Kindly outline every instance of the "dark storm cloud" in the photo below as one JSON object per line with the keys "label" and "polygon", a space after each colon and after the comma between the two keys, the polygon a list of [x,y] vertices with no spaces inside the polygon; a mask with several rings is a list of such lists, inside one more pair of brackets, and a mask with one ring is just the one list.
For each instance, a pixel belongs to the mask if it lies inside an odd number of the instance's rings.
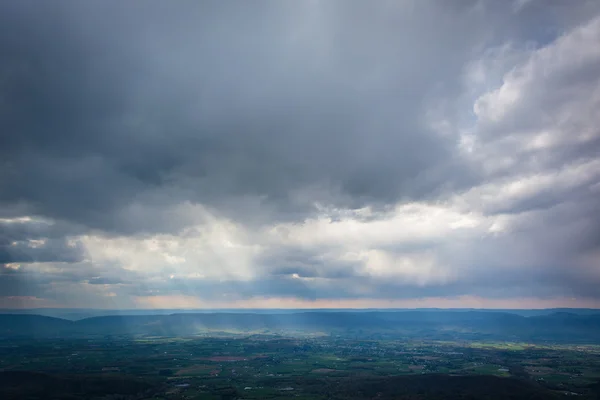
{"label": "dark storm cloud", "polygon": [[[472,31],[482,28],[495,11],[477,6],[477,2],[427,4],[410,2],[372,7],[360,2],[303,3],[183,2],[169,7],[160,2],[130,3],[108,2],[52,2],[3,2],[0,39],[2,119],[0,200],[5,208],[21,205],[29,212],[108,231],[125,232],[171,230],[179,227],[122,217],[134,203],[148,208],[149,219],[159,209],[185,201],[205,203],[239,219],[251,213],[244,209],[243,197],[260,197],[264,218],[302,219],[315,201],[353,207],[391,204],[402,198],[425,198],[471,181],[474,175],[453,154],[453,140],[434,135],[422,120],[426,97],[441,86],[447,95],[460,90],[459,83],[447,78],[459,73],[473,46],[481,42]],[[432,31],[421,23],[441,14],[445,20]],[[306,189],[311,201],[296,199]]]}
{"label": "dark storm cloud", "polygon": [[81,301],[88,297],[93,302],[98,300],[90,290],[80,286],[87,284],[95,286],[109,285],[114,288],[123,285],[130,285],[135,281],[139,287],[143,278],[134,272],[114,266],[98,266],[85,262],[77,263],[55,264],[55,268],[45,271],[41,271],[26,264],[21,265],[18,269],[4,265],[0,265],[0,296],[33,296],[53,300],[61,300],[66,304],[72,306],[79,306]]}
{"label": "dark storm cloud", "polygon": [[52,222],[41,219],[8,219],[0,220],[0,243],[9,243],[15,241],[32,240],[50,238],[54,239],[61,238],[70,234],[76,235],[82,232],[81,228],[63,223]]}
{"label": "dark storm cloud", "polygon": [[35,246],[30,243],[20,243],[5,245],[0,245],[0,264],[15,263],[50,262],[75,262],[83,260],[85,250],[81,245],[71,245],[64,240],[45,240],[43,244],[35,245]]}
{"label": "dark storm cloud", "polygon": [[67,240],[66,236],[76,234],[77,228],[63,224],[55,224],[44,221],[28,220],[16,221],[0,221],[0,264],[17,263],[48,262],[75,262],[82,261],[85,256],[85,250],[80,242]]}
{"label": "dark storm cloud", "polygon": [[90,279],[89,280],[88,284],[103,285],[108,285],[123,284],[128,283],[127,281],[123,281],[123,280],[117,277],[110,278],[108,277],[94,277]]}

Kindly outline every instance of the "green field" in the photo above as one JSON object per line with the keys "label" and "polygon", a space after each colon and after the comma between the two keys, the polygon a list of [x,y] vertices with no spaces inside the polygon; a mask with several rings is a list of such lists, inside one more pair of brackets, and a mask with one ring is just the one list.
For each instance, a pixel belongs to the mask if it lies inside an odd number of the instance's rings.
{"label": "green field", "polygon": [[52,375],[96,377],[100,379],[140,379],[152,385],[148,399],[288,399],[319,399],[344,390],[345,385],[377,379],[410,379],[422,376],[472,376],[474,380],[495,377],[529,382],[563,397],[565,392],[578,394],[584,397],[593,395],[593,385],[600,380],[600,352],[598,346],[566,345],[531,345],[527,343],[493,342],[466,342],[407,340],[354,340],[323,336],[299,337],[236,335],[225,333],[213,337],[205,335],[185,338],[133,337],[56,340],[9,340],[0,347],[0,368],[5,374],[14,371],[34,371]]}

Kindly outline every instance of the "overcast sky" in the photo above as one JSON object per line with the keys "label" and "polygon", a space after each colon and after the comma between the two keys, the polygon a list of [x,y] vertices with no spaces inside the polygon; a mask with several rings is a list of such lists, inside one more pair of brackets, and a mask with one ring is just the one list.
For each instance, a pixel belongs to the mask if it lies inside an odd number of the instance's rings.
{"label": "overcast sky", "polygon": [[0,307],[188,308],[211,307],[600,307],[600,2],[594,0],[284,1],[63,1],[11,0],[0,2]]}

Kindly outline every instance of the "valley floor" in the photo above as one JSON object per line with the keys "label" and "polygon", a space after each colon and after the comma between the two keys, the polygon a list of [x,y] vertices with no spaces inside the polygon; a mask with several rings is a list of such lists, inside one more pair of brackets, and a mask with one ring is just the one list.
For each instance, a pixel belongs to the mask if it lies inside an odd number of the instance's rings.
{"label": "valley floor", "polygon": [[202,336],[179,338],[150,337],[146,336],[75,339],[11,339],[0,342],[0,397],[4,399],[61,399],[66,398],[131,399],[383,399],[389,398],[426,399],[478,398],[499,399],[562,398],[566,396],[581,398],[598,398],[600,377],[600,345],[560,345],[499,342],[422,341],[413,339],[401,340],[367,340],[317,335],[306,335],[299,337],[258,334],[243,335],[224,332],[213,332]]}

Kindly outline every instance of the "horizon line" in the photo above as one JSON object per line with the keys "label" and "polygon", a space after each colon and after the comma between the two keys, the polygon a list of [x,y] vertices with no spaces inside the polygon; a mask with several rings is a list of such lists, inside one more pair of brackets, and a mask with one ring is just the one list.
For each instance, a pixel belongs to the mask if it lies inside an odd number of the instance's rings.
{"label": "horizon line", "polygon": [[600,307],[533,307],[529,308],[475,307],[367,307],[363,308],[357,307],[347,308],[349,307],[331,308],[280,308],[260,307],[246,308],[226,308],[222,307],[210,308],[181,308],[177,307],[171,308],[97,308],[75,307],[37,307],[35,308],[0,308],[0,311],[24,311],[47,310],[102,311],[169,311],[173,310],[180,311],[250,311],[254,310],[267,311],[274,311],[278,310],[285,311],[305,311],[338,310],[364,311],[373,310],[508,310],[523,311],[534,310],[538,311],[549,310],[596,310],[600,311]]}

